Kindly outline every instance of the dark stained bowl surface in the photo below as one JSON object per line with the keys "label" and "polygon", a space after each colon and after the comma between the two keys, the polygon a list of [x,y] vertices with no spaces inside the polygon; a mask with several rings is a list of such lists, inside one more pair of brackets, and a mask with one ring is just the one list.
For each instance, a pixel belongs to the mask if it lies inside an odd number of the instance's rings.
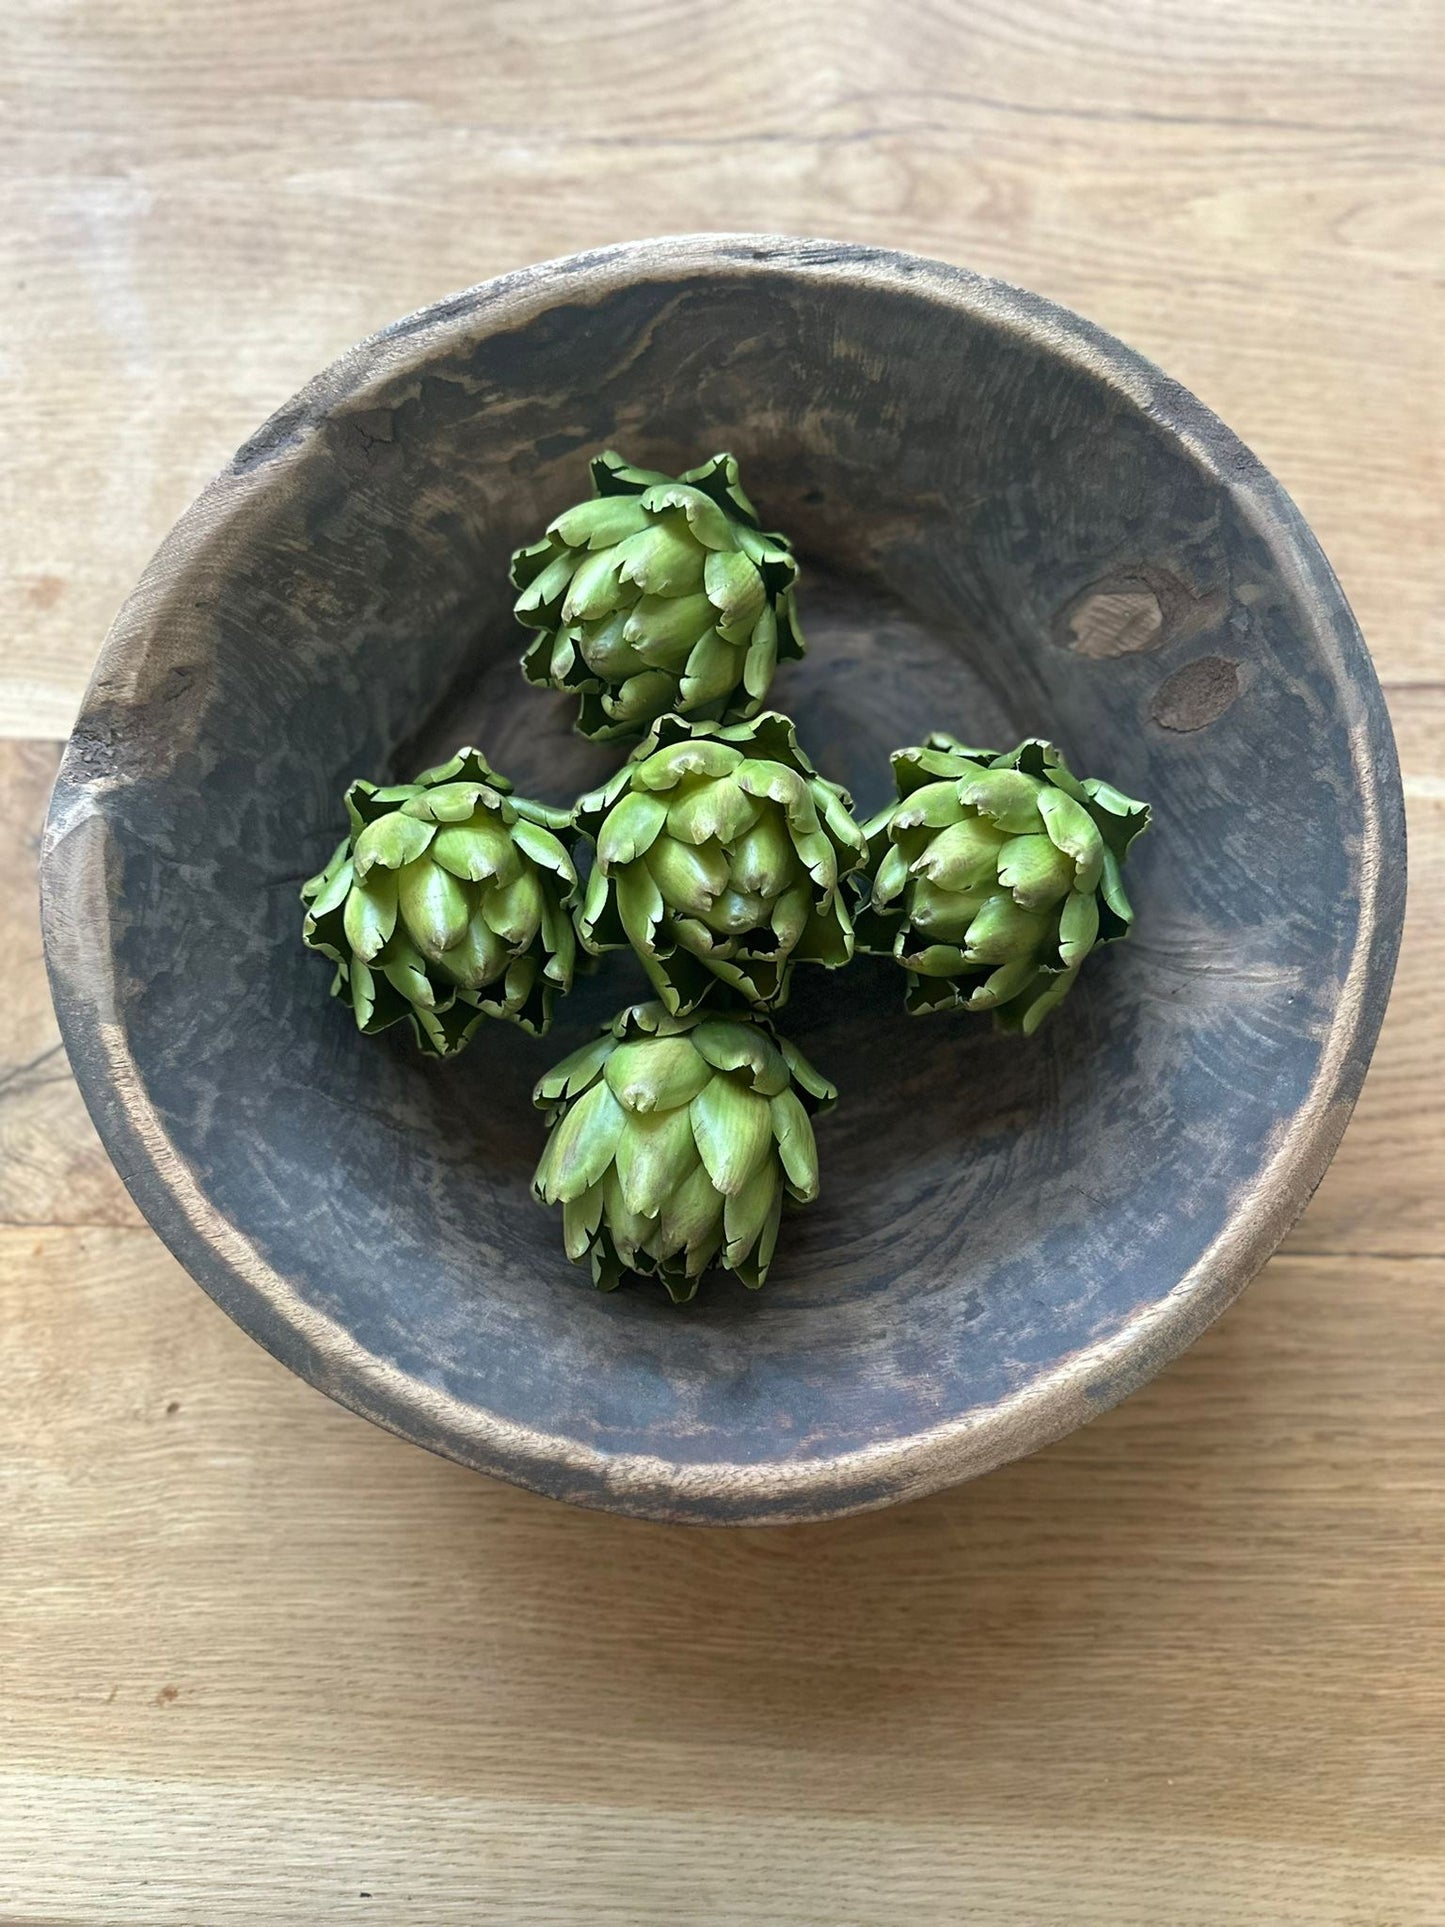
{"label": "dark stained bowl surface", "polygon": [[[1387,997],[1403,908],[1403,821],[1394,747],[1369,658],[1327,563],[1287,497],[1239,441],[1176,383],[1089,324],[1030,294],[904,254],[802,241],[710,236],[623,246],[503,277],[404,320],[350,352],[265,425],[177,525],[112,628],[56,787],[44,849],[46,935],[56,999],[76,1074],[115,1162],[156,1229],[222,1307],[281,1359],[341,1402],[436,1451],[555,1496],[659,1519],[748,1523],[825,1517],[927,1492],[1042,1445],[1125,1396],[1200,1332],[1250,1279],[1318,1183],[1357,1095]],[[423,1062],[400,1031],[362,1039],[299,941],[298,887],[340,835],[339,793],[355,775],[401,777],[473,740],[524,789],[563,803],[621,758],[570,734],[571,705],[524,685],[506,575],[510,551],[586,488],[586,459],[607,444],[664,469],[733,449],[766,520],[797,539],[809,656],[774,685],[818,763],[869,812],[885,797],[888,751],[939,726],[1000,747],[1037,733],[1156,809],[1129,862],[1137,934],[1092,960],[1067,1006],[1030,1042],[996,1036],[984,1019],[904,1016],[901,976],[882,960],[801,976],[783,1025],[843,1092],[819,1130],[823,1199],[786,1221],[772,1280],[757,1296],[719,1275],[683,1310],[650,1286],[597,1295],[528,1191],[544,1132],[528,1098],[535,1077],[644,986],[629,958],[610,958],[540,1043],[493,1022],[454,1063]]]}

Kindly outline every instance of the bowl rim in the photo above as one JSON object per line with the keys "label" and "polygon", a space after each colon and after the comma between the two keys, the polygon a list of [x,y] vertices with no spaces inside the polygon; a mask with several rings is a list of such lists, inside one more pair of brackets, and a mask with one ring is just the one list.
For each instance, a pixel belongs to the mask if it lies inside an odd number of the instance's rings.
{"label": "bowl rim", "polygon": [[[74,1074],[107,1150],[142,1212],[177,1258],[232,1318],[284,1363],[343,1405],[448,1458],[547,1495],[659,1521],[746,1524],[816,1521],[909,1499],[976,1476],[1051,1442],[1119,1402],[1191,1343],[1245,1287],[1297,1217],[1325,1172],[1354,1106],[1385,1010],[1398,951],[1405,894],[1403,800],[1393,733],[1373,665],[1342,591],[1316,540],[1283,488],[1230,430],[1187,390],[1094,324],[1041,296],[945,263],[886,248],[766,234],[692,234],[621,243],[506,273],[404,316],[347,351],[269,418],[178,520],[120,610],[104,643],[58,775],[41,846],[42,921],[52,993]],[[686,1464],[638,1453],[611,1453],[496,1417],[374,1356],[341,1323],[313,1306],[210,1204],[153,1106],[126,1037],[110,965],[106,795],[117,781],[107,752],[117,721],[167,649],[164,605],[290,470],[338,402],[364,406],[366,396],[444,350],[526,322],[564,299],[588,299],[647,280],[738,274],[809,279],[916,297],[1022,337],[1095,377],[1152,418],[1236,504],[1291,585],[1346,702],[1351,760],[1363,807],[1358,937],[1312,1085],[1219,1237],[1171,1289],[1105,1340],[1070,1355],[997,1403],[948,1418],[923,1431],[836,1456]]]}

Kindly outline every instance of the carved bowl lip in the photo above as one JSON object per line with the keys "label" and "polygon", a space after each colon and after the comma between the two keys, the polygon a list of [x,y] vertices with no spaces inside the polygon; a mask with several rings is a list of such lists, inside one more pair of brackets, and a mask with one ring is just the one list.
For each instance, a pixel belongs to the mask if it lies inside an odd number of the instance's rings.
{"label": "carved bowl lip", "polygon": [[[272,416],[180,518],[118,614],[103,647],[55,787],[41,851],[43,922],[52,989],[74,1074],[113,1161],[145,1215],[184,1267],[248,1333],[324,1392],[386,1428],[472,1467],[551,1496],[660,1521],[749,1524],[826,1519],[915,1497],[979,1475],[1051,1442],[1124,1398],[1194,1340],[1241,1291],[1282,1238],[1324,1174],[1358,1094],[1390,992],[1404,909],[1404,814],[1395,743],[1372,661],[1333,572],[1293,502],[1242,442],[1191,394],[1101,329],[1042,297],[954,266],[885,248],[767,235],[698,234],[624,243],[506,273],[406,316],[350,349]],[[1292,587],[1347,708],[1351,760],[1364,808],[1359,936],[1311,1091],[1281,1125],[1271,1157],[1216,1242],[1175,1285],[1106,1340],[1071,1355],[1003,1399],[899,1438],[835,1457],[687,1464],[642,1454],[606,1453],[470,1406],[379,1359],[298,1292],[208,1200],[156,1114],[126,1037],[111,969],[106,861],[107,736],[167,658],[166,609],[205,575],[211,553],[240,536],[247,512],[283,485],[331,409],[423,367],[434,353],[520,325],[553,306],[651,279],[785,275],[936,302],[967,324],[1011,331],[1111,387],[1172,436],[1204,474],[1230,493]]]}

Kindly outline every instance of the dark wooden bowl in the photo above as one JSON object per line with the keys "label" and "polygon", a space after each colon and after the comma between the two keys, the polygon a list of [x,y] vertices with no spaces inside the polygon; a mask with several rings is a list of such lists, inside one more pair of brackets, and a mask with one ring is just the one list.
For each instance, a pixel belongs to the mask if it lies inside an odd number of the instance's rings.
{"label": "dark wooden bowl", "polygon": [[[550,1495],[659,1519],[740,1523],[821,1518],[925,1493],[1039,1447],[1121,1399],[1194,1338],[1247,1283],[1320,1179],[1358,1093],[1389,989],[1404,901],[1403,816],[1393,741],[1369,658],[1329,566],[1281,488],[1196,399],[1096,328],[1034,296],[908,255],[810,242],[710,236],[620,247],[506,276],[404,320],[352,351],[264,425],[175,528],[112,629],[55,789],[44,853],[46,943],[74,1070],[116,1164],[155,1228],[219,1304],[278,1357],[341,1402],[429,1448]],[[787,1223],[772,1281],[759,1297],[720,1277],[682,1311],[649,1287],[595,1295],[527,1190],[543,1131],[527,1100],[534,1077],[642,986],[621,957],[580,989],[542,1043],[493,1023],[457,1063],[428,1065],[399,1034],[361,1039],[300,944],[297,889],[339,835],[338,795],[354,775],[405,774],[470,739],[530,790],[562,802],[616,761],[570,735],[570,706],[523,685],[506,578],[509,551],[585,488],[585,458],[609,443],[663,468],[732,448],[767,519],[798,539],[810,655],[775,684],[818,762],[870,811],[884,796],[887,751],[941,725],[999,745],[1042,732],[1157,811],[1129,866],[1138,934],[1093,961],[1061,1016],[1024,1044],[973,1018],[905,1018],[892,965],[802,975],[785,1025],[844,1092],[822,1129],[823,1200]]]}

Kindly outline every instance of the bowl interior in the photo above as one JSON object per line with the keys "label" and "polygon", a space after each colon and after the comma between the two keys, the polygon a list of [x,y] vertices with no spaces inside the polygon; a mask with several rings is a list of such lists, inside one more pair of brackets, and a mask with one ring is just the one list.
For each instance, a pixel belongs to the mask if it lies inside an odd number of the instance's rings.
{"label": "bowl interior", "polygon": [[[362,349],[251,442],[126,613],[70,754],[61,789],[88,790],[106,824],[108,1011],[210,1230],[164,1177],[137,1190],[221,1300],[320,1384],[428,1443],[565,1495],[675,1516],[768,1516],[766,1467],[853,1464],[821,1511],[874,1502],[901,1487],[856,1458],[987,1412],[1125,1332],[1137,1341],[1084,1389],[1105,1403],[1152,1366],[1149,1320],[1184,1278],[1217,1263],[1233,1226],[1314,1090],[1361,928],[1361,863],[1372,833],[1355,766],[1359,676],[1342,603],[1330,627],[1288,541],[1262,526],[1243,450],[1234,476],[1154,404],[1169,385],[1129,359],[1102,366],[1083,324],[891,277],[825,274],[739,257],[542,286],[520,304],[484,292]],[[327,966],[300,948],[297,889],[337,840],[341,789],[357,774],[400,777],[472,740],[523,789],[565,802],[621,759],[570,735],[571,704],[524,686],[506,576],[509,551],[586,488],[586,458],[607,444],[664,469],[732,448],[766,520],[797,539],[809,656],[774,685],[816,761],[869,811],[885,796],[888,751],[937,727],[1002,747],[1037,733],[1156,809],[1129,862],[1138,932],[1092,961],[1068,1005],[1028,1043],[966,1018],[907,1019],[893,966],[867,960],[836,976],[804,969],[782,1024],[843,1091],[820,1130],[823,1199],[786,1221],[772,1280],[757,1297],[719,1276],[683,1311],[643,1285],[595,1295],[527,1188],[544,1135],[528,1093],[539,1072],[645,987],[630,958],[613,957],[565,1003],[547,1040],[488,1024],[456,1063],[425,1063],[400,1031],[367,1041],[326,993]],[[257,1307],[227,1277],[282,1279],[288,1304]]]}

